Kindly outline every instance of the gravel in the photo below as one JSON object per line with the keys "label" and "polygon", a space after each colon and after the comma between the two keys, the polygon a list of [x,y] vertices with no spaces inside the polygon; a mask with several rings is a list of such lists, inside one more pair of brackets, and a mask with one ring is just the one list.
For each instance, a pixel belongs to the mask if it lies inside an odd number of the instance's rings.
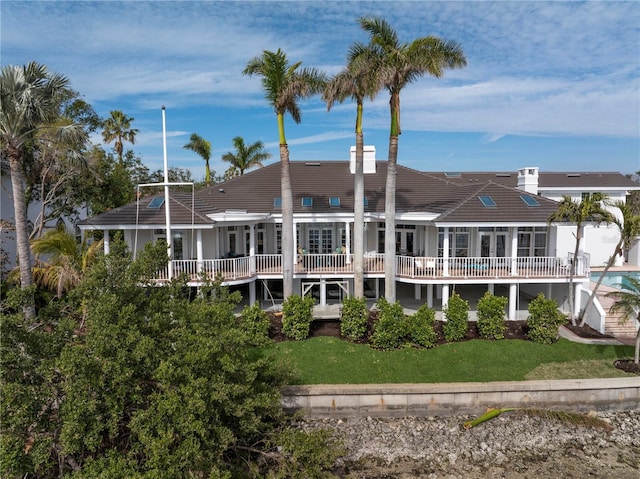
{"label": "gravel", "polygon": [[629,479],[640,479],[640,410],[623,412],[607,412],[589,413],[606,421],[611,427],[610,432],[601,428],[570,424],[559,420],[513,412],[503,414],[474,428],[466,430],[461,427],[465,420],[474,419],[469,416],[384,418],[362,417],[306,419],[299,424],[302,429],[331,428],[342,438],[347,449],[346,457],[336,470],[337,476],[355,478],[549,478],[583,478],[587,477]]}

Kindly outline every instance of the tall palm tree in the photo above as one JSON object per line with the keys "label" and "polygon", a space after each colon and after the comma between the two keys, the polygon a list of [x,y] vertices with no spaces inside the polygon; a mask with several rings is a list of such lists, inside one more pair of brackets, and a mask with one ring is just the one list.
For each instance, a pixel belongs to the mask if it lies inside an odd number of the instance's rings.
{"label": "tall palm tree", "polygon": [[306,68],[299,70],[301,61],[290,65],[285,53],[279,49],[275,52],[265,50],[261,55],[255,57],[248,62],[242,73],[249,76],[260,75],[267,102],[274,108],[277,118],[279,137],[281,169],[282,232],[283,268],[283,292],[285,299],[293,293],[293,262],[294,258],[293,243],[293,206],[290,173],[289,152],[285,134],[284,121],[284,115],[288,112],[296,123],[301,123],[301,114],[298,104],[298,100],[321,92],[326,82],[326,76],[318,70],[313,68]]}
{"label": "tall palm tree", "polygon": [[205,160],[205,184],[210,187],[211,181],[211,174],[209,162],[211,155],[211,143],[195,133],[193,133],[190,138],[190,142],[184,145],[183,148],[193,151]]}
{"label": "tall palm tree", "polygon": [[550,215],[547,220],[549,223],[554,222],[570,222],[576,224],[576,231],[575,235],[576,240],[571,267],[569,270],[569,290],[568,299],[570,312],[569,316],[573,325],[576,326],[576,317],[574,313],[574,300],[573,281],[577,266],[579,254],[584,233],[584,227],[587,222],[598,224],[603,222],[608,223],[613,222],[613,216],[606,208],[605,204],[607,199],[606,195],[599,193],[593,193],[580,201],[574,200],[569,195],[564,195],[562,200],[559,204],[557,210]]}
{"label": "tall palm tree", "polygon": [[264,145],[262,141],[257,141],[249,146],[245,145],[243,137],[238,136],[233,139],[233,142],[236,152],[228,152],[222,156],[222,160],[228,162],[233,166],[239,170],[239,174],[243,175],[246,170],[256,167],[260,168],[263,167],[262,162],[272,157],[271,154],[264,150]]}
{"label": "tall palm tree", "polygon": [[[2,68],[0,76],[0,143],[2,152],[9,160],[14,208],[17,251],[20,270],[20,288],[27,289],[33,284],[26,205],[23,168],[27,157],[28,143],[36,140],[35,135],[39,130],[53,129],[61,140],[68,138],[79,138],[85,134],[79,124],[66,124],[62,126],[52,126],[59,115],[62,101],[70,95],[69,81],[65,76],[51,72],[43,65],[32,62],[23,66],[15,66],[9,65]],[[32,301],[23,311],[29,320],[36,314]]]}
{"label": "tall palm tree", "polygon": [[385,77],[384,83],[390,95],[390,110],[391,118],[385,200],[385,296],[388,301],[394,302],[396,297],[395,286],[395,271],[396,267],[395,256],[395,195],[397,170],[398,138],[401,133],[400,122],[400,93],[403,88],[418,78],[426,74],[439,78],[443,76],[445,69],[465,67],[467,63],[461,47],[455,41],[446,41],[434,36],[417,38],[410,43],[400,42],[397,32],[383,19],[375,17],[362,17],[359,21],[361,26],[370,36],[370,45],[385,67],[382,71]]}
{"label": "tall palm tree", "polygon": [[371,49],[360,43],[355,43],[349,50],[346,68],[330,80],[323,93],[323,98],[327,104],[327,110],[331,109],[335,101],[344,102],[348,97],[356,101],[355,142],[356,146],[354,186],[354,246],[353,250],[354,258],[354,297],[364,297],[364,187],[363,156],[364,142],[362,126],[364,101],[365,97],[373,100],[377,94],[384,86],[382,82],[381,67]]}
{"label": "tall palm tree", "polygon": [[131,127],[131,124],[135,118],[126,116],[121,110],[114,110],[110,112],[110,117],[105,120],[103,124],[103,130],[102,134],[104,142],[109,143],[115,141],[114,148],[118,156],[119,162],[122,163],[123,159],[123,142],[126,141],[132,144],[135,144],[135,138],[139,130]]}
{"label": "tall palm tree", "polygon": [[621,218],[613,216],[612,220],[618,228],[620,233],[620,238],[614,249],[613,253],[601,273],[591,295],[590,295],[584,308],[580,313],[578,320],[580,321],[580,326],[584,326],[586,313],[592,304],[599,288],[604,278],[611,267],[614,263],[617,256],[623,256],[625,250],[630,249],[637,240],[638,235],[640,235],[640,215],[634,213],[631,206],[622,201],[617,201],[611,205],[617,208],[621,211]]}
{"label": "tall palm tree", "polygon": [[102,247],[102,240],[88,245],[84,242],[79,244],[72,233],[61,228],[47,231],[41,238],[32,241],[31,248],[37,259],[34,268],[34,279],[36,283],[45,288],[55,292],[58,297],[74,288],[80,281],[90,264],[101,251]]}
{"label": "tall palm tree", "polygon": [[[605,295],[616,300],[609,310],[612,313],[622,312],[621,320],[624,322],[631,320],[640,322],[640,280],[630,276],[626,276],[625,280],[627,284],[625,288],[619,291],[611,291]],[[635,341],[635,346],[634,363],[639,365],[640,357],[640,329],[638,329]]]}

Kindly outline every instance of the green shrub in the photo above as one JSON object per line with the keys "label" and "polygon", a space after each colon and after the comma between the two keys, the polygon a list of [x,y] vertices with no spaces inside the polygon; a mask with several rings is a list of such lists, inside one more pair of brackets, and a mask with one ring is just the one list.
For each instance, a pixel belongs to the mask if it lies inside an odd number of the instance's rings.
{"label": "green shrub", "polygon": [[479,301],[477,307],[477,326],[480,337],[496,339],[503,339],[506,328],[505,317],[505,308],[508,302],[508,298],[496,296],[487,291]]}
{"label": "green shrub", "polygon": [[567,319],[558,309],[558,303],[553,299],[546,299],[541,292],[534,300],[530,302],[528,309],[529,315],[527,322],[529,339],[535,342],[546,344],[550,344],[557,341],[558,337],[558,330],[559,326],[565,323]]}
{"label": "green shrub", "polygon": [[435,319],[435,311],[424,304],[419,307],[416,313],[406,318],[406,327],[409,340],[415,344],[428,348],[435,346],[437,339],[437,334],[434,329]]}
{"label": "green shrub", "polygon": [[371,338],[371,343],[373,347],[380,349],[395,349],[404,344],[407,331],[406,328],[406,322],[402,307],[398,301],[391,305],[385,298],[380,298],[377,303],[379,311],[379,316],[374,328],[374,332]]}
{"label": "green shrub", "polygon": [[283,302],[282,333],[288,338],[296,340],[305,340],[309,335],[310,326],[313,320],[312,310],[315,303],[314,299],[308,295],[303,298],[298,295],[292,295]]}
{"label": "green shrub", "polygon": [[256,345],[264,344],[268,341],[269,335],[270,321],[266,312],[261,309],[259,302],[256,301],[252,306],[245,306],[241,313],[240,326],[249,336]]}
{"label": "green shrub", "polygon": [[366,298],[361,298],[349,297],[344,300],[342,305],[341,326],[341,335],[349,339],[356,341],[365,337],[369,312],[366,306]]}
{"label": "green shrub", "polygon": [[469,305],[468,301],[464,300],[455,291],[450,298],[446,307],[442,310],[447,320],[443,326],[443,330],[446,341],[458,341],[464,338],[466,335],[468,327]]}

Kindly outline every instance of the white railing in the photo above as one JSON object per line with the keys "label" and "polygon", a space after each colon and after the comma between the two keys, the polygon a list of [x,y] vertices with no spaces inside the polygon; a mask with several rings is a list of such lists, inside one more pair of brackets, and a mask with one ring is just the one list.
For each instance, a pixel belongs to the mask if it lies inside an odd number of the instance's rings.
{"label": "white railing", "polygon": [[[511,277],[530,278],[551,278],[568,277],[572,263],[571,258],[545,257],[529,257],[523,258],[493,257],[440,258],[424,256],[396,256],[397,276],[401,278],[433,279],[452,278],[507,278]],[[226,281],[251,278],[257,275],[282,275],[282,254],[264,254],[229,259],[191,260],[173,260],[172,265],[174,277],[184,274],[192,281],[197,281],[203,272],[210,280],[221,274]],[[294,268],[294,274],[353,274],[353,255],[339,254],[304,254],[298,256]],[[364,259],[364,272],[370,274],[384,274],[384,253],[366,253]],[[589,258],[580,256],[576,264],[574,277],[589,277]],[[168,266],[158,272],[156,281],[168,281]]]}

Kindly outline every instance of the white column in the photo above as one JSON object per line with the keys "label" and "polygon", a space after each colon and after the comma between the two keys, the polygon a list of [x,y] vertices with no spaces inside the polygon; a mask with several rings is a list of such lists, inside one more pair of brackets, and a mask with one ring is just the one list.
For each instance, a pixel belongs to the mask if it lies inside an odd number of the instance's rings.
{"label": "white column", "polygon": [[321,279],[320,282],[320,306],[326,306],[326,279]]}
{"label": "white column", "polygon": [[581,309],[582,284],[583,283],[577,283],[575,284],[574,305],[574,317],[578,317]]}
{"label": "white column", "polygon": [[508,320],[512,321],[516,320],[517,306],[517,283],[510,283],[509,290]]}
{"label": "white column", "polygon": [[345,222],[345,226],[346,230],[345,229],[346,241],[346,245],[344,245],[346,249],[346,264],[350,264],[351,262],[351,254],[350,245],[351,241],[350,230],[350,224],[349,222]]}
{"label": "white column", "polygon": [[449,276],[448,265],[449,267],[448,257],[449,259],[449,228],[445,226],[443,236],[443,276]]}
{"label": "white column", "polygon": [[511,266],[511,275],[516,276],[518,273],[517,262],[518,242],[517,227],[510,227],[511,235],[511,259],[512,257]]}
{"label": "white column", "polygon": [[448,303],[449,295],[449,284],[443,284],[442,287],[442,309],[444,310],[446,307]]}
{"label": "white column", "polygon": [[110,253],[110,243],[109,230],[103,230],[103,242],[104,254],[107,255]]}
{"label": "white column", "polygon": [[433,307],[433,284],[427,284],[427,306],[431,308]]}
{"label": "white column", "polygon": [[414,299],[416,300],[420,300],[421,298],[421,284],[415,284],[414,287]]}
{"label": "white column", "polygon": [[494,283],[490,283],[486,286],[488,286],[488,292],[493,295],[494,293],[495,295],[495,285]]}
{"label": "white column", "polygon": [[293,260],[294,264],[297,264],[299,255],[298,254],[298,246],[297,241],[299,224],[295,221],[294,220],[293,227],[293,248],[294,258]]}
{"label": "white column", "polygon": [[201,273],[203,266],[203,249],[202,234],[202,230],[198,229],[196,236],[196,251],[197,267],[197,271]]}
{"label": "white column", "polygon": [[255,235],[255,225],[250,225],[250,243],[249,256],[255,256],[255,240],[256,242]]}

